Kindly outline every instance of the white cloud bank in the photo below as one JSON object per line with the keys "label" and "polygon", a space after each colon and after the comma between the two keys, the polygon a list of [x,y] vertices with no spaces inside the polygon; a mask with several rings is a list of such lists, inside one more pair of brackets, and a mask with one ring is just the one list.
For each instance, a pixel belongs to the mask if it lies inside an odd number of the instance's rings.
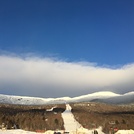
{"label": "white cloud bank", "polygon": [[90,64],[78,63],[74,62],[67,62],[58,60],[54,60],[50,58],[44,58],[30,57],[24,58],[12,56],[7,56],[1,55],[0,58],[0,93],[8,94],[21,95],[34,96],[45,97],[49,97],[76,96],[98,91],[107,90],[112,91],[118,93],[123,93],[127,92],[132,91],[134,90],[134,64],[126,65],[119,68],[114,69],[106,67],[101,67]]}

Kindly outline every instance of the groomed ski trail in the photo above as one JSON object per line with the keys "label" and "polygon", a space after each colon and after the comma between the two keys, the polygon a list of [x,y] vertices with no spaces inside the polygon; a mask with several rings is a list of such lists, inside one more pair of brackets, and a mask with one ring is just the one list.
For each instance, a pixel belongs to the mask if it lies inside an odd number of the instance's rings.
{"label": "groomed ski trail", "polygon": [[74,116],[71,111],[72,108],[71,107],[69,104],[66,104],[66,108],[65,112],[62,113],[62,117],[64,121],[64,125],[65,131],[69,132],[74,131],[75,131],[81,127],[83,126],[77,122],[74,117]]}

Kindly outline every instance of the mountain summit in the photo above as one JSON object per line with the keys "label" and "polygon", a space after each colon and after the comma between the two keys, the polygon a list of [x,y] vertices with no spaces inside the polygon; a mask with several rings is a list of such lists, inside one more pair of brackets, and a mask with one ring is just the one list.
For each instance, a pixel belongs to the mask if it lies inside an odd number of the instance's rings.
{"label": "mountain summit", "polygon": [[12,104],[29,105],[35,105],[52,104],[60,104],[67,103],[84,102],[100,102],[114,104],[119,104],[134,103],[134,92],[130,92],[125,94],[118,94],[108,91],[103,91],[101,92],[96,92],[94,93],[81,96],[72,98],[68,97],[54,98],[44,98],[32,97],[22,96],[18,96],[6,95],[0,94],[0,103],[8,104]]}

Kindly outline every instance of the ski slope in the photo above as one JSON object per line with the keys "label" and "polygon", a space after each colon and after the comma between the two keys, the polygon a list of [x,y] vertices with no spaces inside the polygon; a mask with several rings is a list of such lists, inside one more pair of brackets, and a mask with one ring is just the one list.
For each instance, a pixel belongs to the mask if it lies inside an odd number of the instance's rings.
{"label": "ski slope", "polygon": [[[71,107],[69,104],[66,104],[66,109],[62,114],[62,119],[63,117],[65,131],[73,134],[79,133],[88,134],[93,134],[94,130],[90,130],[83,128],[83,126],[76,121],[71,111],[72,108]],[[96,129],[98,132],[98,134],[105,134],[101,131],[101,127],[100,127]]]}
{"label": "ski slope", "polygon": [[71,109],[72,109],[70,105],[68,104],[66,104],[66,109],[62,114],[62,119],[63,117],[65,131],[70,132],[71,131],[75,131],[81,127],[82,127],[74,118],[73,114],[71,113]]}

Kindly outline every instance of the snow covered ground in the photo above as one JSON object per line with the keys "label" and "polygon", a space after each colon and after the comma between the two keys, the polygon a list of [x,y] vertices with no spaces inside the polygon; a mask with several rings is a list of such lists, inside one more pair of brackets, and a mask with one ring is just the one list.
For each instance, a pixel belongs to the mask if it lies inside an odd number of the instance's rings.
{"label": "snow covered ground", "polygon": [[[0,134],[38,134],[35,132],[31,132],[18,129],[19,130],[0,130]],[[134,134],[134,130],[119,130],[119,131],[114,134]],[[86,134],[93,134],[93,130],[81,129],[80,128],[79,133],[83,133],[84,132]],[[46,134],[52,134],[55,132],[53,131],[49,130],[44,133]],[[98,130],[98,134],[105,134],[101,132],[100,129],[96,129]]]}
{"label": "snow covered ground", "polygon": [[0,134],[38,134],[35,132],[31,132],[18,129],[16,130],[0,130]]}
{"label": "snow covered ground", "polygon": [[[21,130],[0,130],[0,134],[38,134],[36,132],[32,132]],[[134,130],[119,130],[119,131],[114,134],[134,134]],[[93,134],[93,130],[81,129],[80,128],[79,133],[83,134],[83,132],[86,134]],[[48,131],[46,131],[45,134],[52,134],[55,132],[50,130]],[[105,134],[101,132],[100,129],[96,129],[98,130],[98,134]]]}
{"label": "snow covered ground", "polygon": [[134,130],[119,130],[119,131],[114,134],[134,134]]}
{"label": "snow covered ground", "polygon": [[74,118],[74,117],[71,111],[72,108],[71,107],[69,104],[66,104],[66,108],[65,112],[62,113],[62,117],[64,121],[64,125],[65,131],[69,132],[67,131],[71,132],[69,131],[75,131],[81,127],[82,127]]}

